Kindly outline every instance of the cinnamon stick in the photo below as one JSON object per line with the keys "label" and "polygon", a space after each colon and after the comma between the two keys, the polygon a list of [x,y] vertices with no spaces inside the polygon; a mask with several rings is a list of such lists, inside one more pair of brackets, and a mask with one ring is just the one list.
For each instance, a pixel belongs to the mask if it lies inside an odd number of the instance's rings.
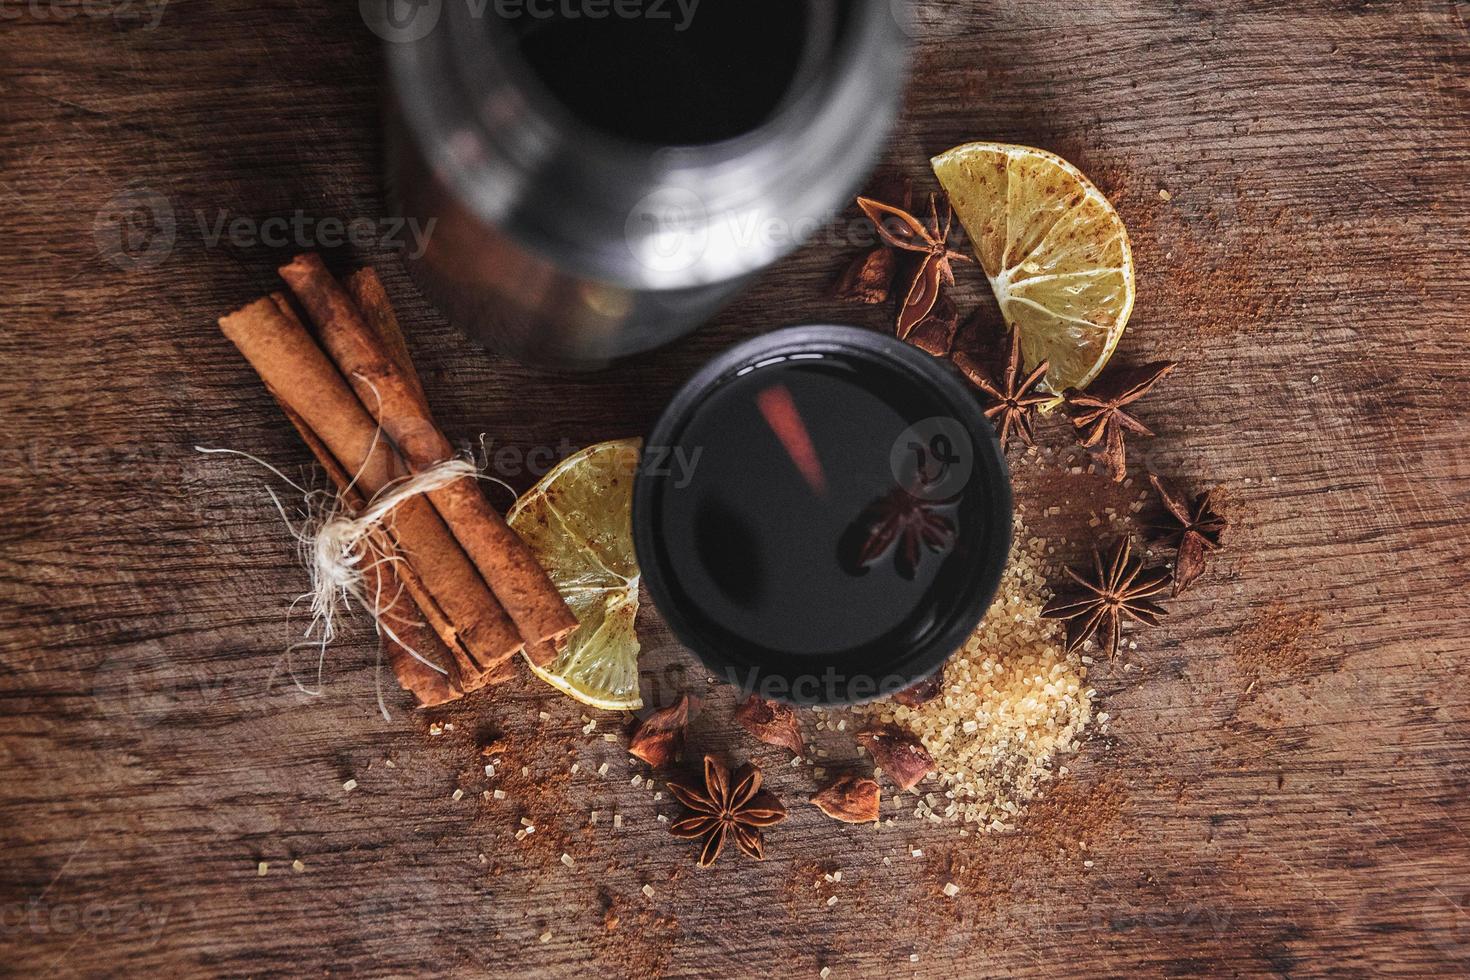
{"label": "cinnamon stick", "polygon": [[[414,695],[421,707],[433,707],[464,696],[463,679],[474,687],[489,674],[483,673],[462,647],[454,628],[407,561],[368,565],[363,572],[368,596],[392,598],[387,606],[373,609],[374,617],[387,622],[392,632],[412,646],[413,653],[386,631],[381,631],[380,644],[401,687]],[[368,504],[359,487],[309,426],[272,391],[280,408],[329,477],[346,505],[354,512],[361,512]],[[397,545],[387,533],[378,534],[374,543],[378,554],[391,559],[400,552]],[[270,297],[284,316],[298,327],[303,326],[283,293],[272,293]],[[412,654],[428,659],[447,673],[440,674]],[[404,601],[399,592],[406,592],[409,601]]]}
{"label": "cinnamon stick", "polygon": [[395,312],[380,279],[371,267],[364,267],[349,275],[346,282],[348,291],[369,325],[382,341],[387,352],[401,371],[424,415],[430,415],[427,397],[408,350],[406,341]]}
{"label": "cinnamon stick", "polygon": [[[316,326],[323,344],[365,405],[402,452],[412,470],[419,472],[454,456],[452,446],[436,426],[422,401],[352,298],[313,253],[299,256],[279,271]],[[490,506],[474,481],[466,477],[427,495],[497,597],[528,644],[554,643],[576,628],[576,619],[529,548]]]}
{"label": "cinnamon stick", "polygon": [[[365,495],[374,494],[401,472],[401,463],[331,362],[295,318],[282,313],[273,299],[263,298],[219,320],[221,329],[237,346],[301,429],[313,433],[322,451],[318,455],[338,462],[337,473],[351,472]],[[522,646],[517,631],[428,502],[415,496],[394,509],[391,529],[405,560],[452,627],[445,644],[456,656],[460,684],[466,691],[482,686],[488,669],[508,658]]]}
{"label": "cinnamon stick", "polygon": [[424,619],[412,615],[414,603],[404,601],[407,587],[402,588],[398,573],[404,570],[406,563],[372,562],[364,570],[365,587],[379,608],[374,615],[387,627],[381,634],[381,647],[400,686],[412,694],[420,707],[435,707],[463,697],[465,691],[455,679],[428,666],[420,657],[442,665],[454,654],[437,633]]}

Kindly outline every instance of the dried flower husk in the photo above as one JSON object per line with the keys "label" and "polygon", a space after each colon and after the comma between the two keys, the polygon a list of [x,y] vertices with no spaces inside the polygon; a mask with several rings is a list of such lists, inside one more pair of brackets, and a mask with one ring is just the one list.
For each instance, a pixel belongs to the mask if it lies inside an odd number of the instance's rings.
{"label": "dried flower husk", "polygon": [[894,701],[908,707],[917,707],[932,700],[942,692],[944,683],[942,667],[929,676],[897,692],[892,696]]}
{"label": "dried flower husk", "polygon": [[810,801],[828,816],[841,822],[852,823],[874,822],[879,818],[881,794],[879,784],[872,779],[845,773],[813,796]]}
{"label": "dried flower husk", "polygon": [[756,738],[765,743],[787,748],[795,755],[802,755],[805,747],[796,713],[791,706],[765,700],[756,695],[752,695],[737,708],[734,716],[736,721]]}
{"label": "dried flower husk", "polygon": [[858,256],[851,261],[833,287],[833,294],[838,299],[872,305],[885,302],[889,299],[891,285],[897,270],[897,259],[894,251],[886,245],[879,245]]}
{"label": "dried flower husk", "polygon": [[865,729],[857,734],[857,740],[867,748],[877,764],[889,778],[903,790],[911,789],[936,769],[931,755],[914,736],[892,725]]}
{"label": "dried flower husk", "polygon": [[654,768],[666,767],[672,763],[683,750],[685,730],[688,724],[691,701],[688,695],[681,695],[678,701],[666,708],[655,711],[637,723],[630,736],[629,753]]}
{"label": "dried flower husk", "polygon": [[959,322],[959,314],[955,303],[948,293],[941,292],[930,310],[912,329],[906,338],[909,343],[937,357],[946,357],[952,349]]}

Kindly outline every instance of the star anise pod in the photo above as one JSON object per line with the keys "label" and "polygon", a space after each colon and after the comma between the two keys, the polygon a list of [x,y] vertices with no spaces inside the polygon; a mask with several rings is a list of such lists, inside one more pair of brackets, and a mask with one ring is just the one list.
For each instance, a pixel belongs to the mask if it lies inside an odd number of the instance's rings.
{"label": "star anise pod", "polygon": [[1175,362],[1162,361],[1151,363],[1130,371],[1121,371],[1095,384],[1085,393],[1069,389],[1066,395],[1066,410],[1073,424],[1080,433],[1083,446],[1096,450],[1114,481],[1122,483],[1126,474],[1125,430],[1149,437],[1155,435],[1152,431],[1123,409],[1139,399],[1155,384],[1175,368]]}
{"label": "star anise pod", "polygon": [[671,824],[670,832],[678,837],[703,841],[698,866],[707,867],[717,859],[727,839],[732,837],[741,851],[758,860],[764,857],[762,829],[786,819],[787,811],[771,793],[761,790],[762,774],[756,766],[747,763],[732,773],[715,756],[705,755],[702,786],[676,780],[667,782],[668,792],[693,813]]}
{"label": "star anise pod", "polygon": [[844,562],[849,569],[856,571],[869,568],[893,549],[896,570],[906,579],[913,579],[925,549],[937,553],[943,552],[953,544],[956,532],[954,521],[945,511],[954,505],[952,500],[929,500],[918,497],[903,487],[897,487],[868,506],[851,526],[842,543]]}
{"label": "star anise pod", "polygon": [[920,254],[921,258],[914,270],[899,311],[896,332],[899,339],[907,339],[914,327],[931,312],[943,285],[954,285],[953,262],[974,262],[973,258],[950,248],[948,242],[953,226],[953,214],[947,200],[941,210],[938,195],[930,195],[928,221],[921,220],[907,210],[866,197],[858,197],[856,202],[876,228],[883,241],[894,249]]}
{"label": "star anise pod", "polygon": [[1149,479],[1167,511],[1176,523],[1166,539],[1177,544],[1172,594],[1178,596],[1205,571],[1207,551],[1217,549],[1228,523],[1216,510],[1213,490],[1197,494],[1192,502],[1156,474],[1150,472]]}
{"label": "star anise pod", "polygon": [[1144,571],[1142,561],[1133,559],[1129,539],[1124,535],[1111,549],[1106,560],[1094,549],[1094,574],[1090,577],[1068,567],[1066,571],[1081,590],[1055,597],[1044,606],[1041,615],[1045,618],[1066,620],[1067,650],[1073,650],[1095,632],[1100,633],[1102,645],[1109,657],[1115,656],[1119,645],[1122,621],[1125,617],[1148,626],[1155,626],[1168,611],[1151,598],[1170,587],[1171,575],[1166,569],[1157,568]]}
{"label": "star anise pod", "polygon": [[984,413],[996,424],[1002,450],[1006,448],[1012,430],[1027,447],[1034,444],[1031,423],[1037,406],[1052,400],[1052,396],[1034,393],[1036,386],[1045,377],[1050,362],[1044,361],[1022,380],[1021,375],[1021,353],[1019,332],[1013,329],[1006,371],[999,383],[993,382],[986,371],[968,354],[962,351],[955,354],[953,363],[991,400]]}

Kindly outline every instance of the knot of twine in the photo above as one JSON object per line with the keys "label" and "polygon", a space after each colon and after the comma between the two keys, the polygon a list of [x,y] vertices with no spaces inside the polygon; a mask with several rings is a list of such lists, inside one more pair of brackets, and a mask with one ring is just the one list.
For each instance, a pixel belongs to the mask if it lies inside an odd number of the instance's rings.
{"label": "knot of twine", "polygon": [[298,534],[312,588],[302,598],[309,597],[313,622],[306,635],[320,628],[322,642],[328,643],[334,638],[336,623],[351,598],[368,611],[387,634],[408,652],[442,674],[444,670],[421,657],[391,631],[382,614],[393,606],[396,596],[384,602],[382,595],[366,596],[365,572],[383,562],[401,561],[398,557],[384,555],[376,539],[392,511],[409,498],[432,492],[464,478],[478,479],[481,475],[473,464],[463,459],[450,459],[383,487],[360,513],[352,513],[339,493],[325,513],[318,516],[309,534]]}
{"label": "knot of twine", "polygon": [[[336,494],[305,489],[259,457],[237,450],[196,446],[198,453],[239,455],[265,468],[303,495],[305,519],[294,525],[273,489],[264,488],[298,546],[298,553],[308,573],[311,588],[292,603],[292,607],[308,599],[313,616],[300,641],[289,646],[284,655],[294,685],[305,694],[320,695],[326,648],[336,636],[337,622],[354,601],[372,616],[376,630],[424,665],[443,675],[447,670],[424,657],[392,630],[387,614],[398,598],[367,594],[366,573],[382,563],[402,561],[401,557],[385,553],[382,544],[386,523],[395,508],[411,498],[434,491],[465,478],[490,481],[514,491],[502,481],[483,474],[471,461],[460,458],[447,459],[411,476],[391,482],[380,489],[360,512],[353,511],[346,498],[357,478]],[[316,689],[305,687],[290,666],[290,653],[304,645],[318,648]],[[379,686],[378,703],[384,718],[389,718]]]}

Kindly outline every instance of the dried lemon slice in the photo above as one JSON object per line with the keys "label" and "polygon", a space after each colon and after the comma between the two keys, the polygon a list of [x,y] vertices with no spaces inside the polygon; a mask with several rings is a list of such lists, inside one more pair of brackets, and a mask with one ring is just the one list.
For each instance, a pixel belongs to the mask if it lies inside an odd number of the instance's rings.
{"label": "dried lemon slice", "polygon": [[533,672],[546,682],[587,705],[608,710],[640,709],[638,666],[639,642],[633,627],[638,607],[639,573],[631,533],[632,489],[641,440],[628,439],[601,443],[582,449],[557,465],[515,503],[506,520],[526,541],[577,618],[579,625],[567,639],[556,660],[542,668],[527,658]]}
{"label": "dried lemon slice", "polygon": [[1134,267],[1127,229],[1110,203],[1075,166],[1049,152],[1019,145],[978,142],[957,146],[931,159],[931,164],[973,246],[1007,323],[1018,332],[1027,371],[1044,361],[1051,363],[1042,387],[1054,393],[1087,386],[1104,367],[1122,335],[1135,301]]}

